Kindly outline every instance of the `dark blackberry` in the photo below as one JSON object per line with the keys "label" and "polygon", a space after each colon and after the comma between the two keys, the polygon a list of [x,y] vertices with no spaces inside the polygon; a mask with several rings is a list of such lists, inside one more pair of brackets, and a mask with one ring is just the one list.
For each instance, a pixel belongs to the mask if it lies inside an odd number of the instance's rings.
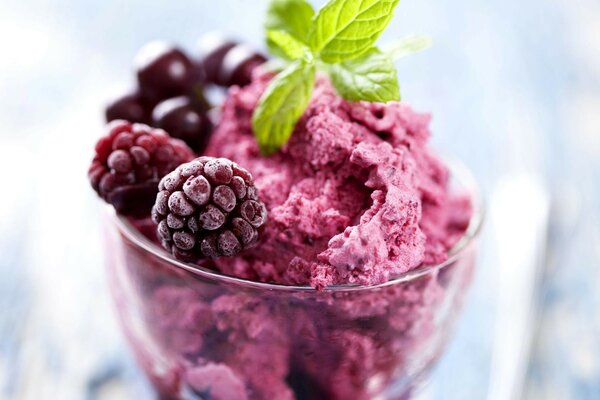
{"label": "dark blackberry", "polygon": [[202,105],[192,101],[189,97],[183,96],[163,101],[156,106],[152,114],[153,121],[153,125],[167,131],[171,136],[185,141],[195,152],[200,153],[204,150],[213,128],[212,123],[207,114],[206,108]]}
{"label": "dark blackberry", "polygon": [[202,82],[202,69],[197,67],[186,55],[183,51],[164,42],[150,42],[141,49],[136,57],[136,67],[139,86],[145,97],[158,101],[186,94],[190,94],[194,92],[194,86]]}
{"label": "dark blackberry", "polygon": [[205,74],[205,78],[207,82],[222,86],[228,87],[233,85],[244,86],[250,83],[253,70],[266,61],[265,57],[246,46],[227,39],[217,34],[210,34],[202,38],[199,46],[202,57],[202,64]]}
{"label": "dark blackberry", "polygon": [[137,122],[147,124],[151,123],[151,113],[153,106],[153,104],[138,93],[130,93],[115,99],[106,106],[105,112],[106,122],[109,122],[115,120],[126,120],[132,122]]}
{"label": "dark blackberry", "polygon": [[257,191],[249,172],[230,160],[222,158],[200,157],[190,162],[183,164],[164,177],[160,182],[155,204],[152,210],[152,219],[157,225],[157,234],[164,247],[180,260],[195,262],[201,259],[236,255],[242,251],[255,245],[259,236],[259,230],[266,223],[267,213],[264,204],[258,200]]}
{"label": "dark blackberry", "polygon": [[184,142],[170,137],[166,132],[141,124],[132,124],[126,121],[118,120],[108,124],[108,134],[96,143],[96,154],[89,169],[88,174],[92,187],[105,201],[113,205],[119,214],[137,217],[143,217],[149,214],[155,199],[160,179],[179,165],[192,159],[195,155]]}

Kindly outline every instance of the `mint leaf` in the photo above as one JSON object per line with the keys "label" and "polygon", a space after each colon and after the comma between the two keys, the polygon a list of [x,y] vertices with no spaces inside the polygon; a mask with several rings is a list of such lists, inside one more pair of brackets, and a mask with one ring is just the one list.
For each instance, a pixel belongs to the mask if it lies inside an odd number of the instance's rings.
{"label": "mint leaf", "polygon": [[309,43],[312,50],[319,53],[322,60],[328,63],[334,63],[358,57],[372,47],[389,23],[393,15],[393,11],[400,0],[332,0],[319,11],[314,21],[309,38]]}
{"label": "mint leaf", "polygon": [[253,129],[262,154],[270,154],[276,151],[287,142],[292,133],[297,122],[304,112],[310,101],[315,78],[315,65],[302,59],[291,64],[272,80],[261,97],[259,103],[254,112],[252,120]]}
{"label": "mint leaf", "polygon": [[[265,154],[271,154],[283,146],[289,139],[298,121],[310,102],[317,68],[328,73],[338,93],[347,100],[381,102],[400,100],[400,91],[394,59],[422,50],[430,46],[430,38],[419,36],[406,38],[391,44],[383,52],[375,47],[375,43],[393,17],[393,11],[400,0],[331,0],[316,14],[307,0],[271,0],[265,25],[268,45],[271,52],[285,60],[277,60],[278,64],[268,64],[275,71],[279,72],[270,83],[261,97],[252,117],[252,126],[261,151]],[[281,64],[288,65],[282,72],[276,70]]]}
{"label": "mint leaf", "polygon": [[290,60],[294,60],[309,56],[310,51],[306,45],[299,41],[293,36],[286,31],[278,30],[269,30],[267,33],[268,42],[277,47],[279,53],[285,58]]}
{"label": "mint leaf", "polygon": [[386,102],[396,100],[400,100],[400,93],[396,69],[391,58],[374,47],[361,57],[332,65],[330,69],[330,74],[332,82],[340,95],[346,99],[352,101],[357,101],[364,100],[374,102]]}
{"label": "mint leaf", "polygon": [[273,30],[282,30],[287,32],[299,40],[305,42],[307,41],[313,18],[315,12],[311,4],[304,0],[272,0],[269,7],[265,27],[266,31]]}
{"label": "mint leaf", "polygon": [[385,44],[381,46],[381,50],[389,55],[392,60],[396,60],[403,57],[422,51],[432,46],[432,40],[429,36],[421,35],[416,35],[400,39],[392,43]]}

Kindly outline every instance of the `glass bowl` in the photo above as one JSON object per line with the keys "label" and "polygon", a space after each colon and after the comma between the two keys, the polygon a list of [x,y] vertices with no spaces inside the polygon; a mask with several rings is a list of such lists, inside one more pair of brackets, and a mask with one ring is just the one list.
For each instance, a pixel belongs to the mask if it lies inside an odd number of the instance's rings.
{"label": "glass bowl", "polygon": [[452,169],[455,185],[469,192],[473,200],[473,214],[467,231],[450,252],[448,260],[440,265],[422,267],[375,286],[336,286],[320,291],[307,287],[260,283],[223,275],[208,269],[176,261],[132,227],[127,220],[111,214],[107,219],[106,248],[109,283],[122,327],[140,365],[155,387],[161,399],[251,400],[296,399],[406,399],[430,371],[442,353],[461,308],[475,265],[476,242],[482,218],[481,202],[470,173],[455,165]]}

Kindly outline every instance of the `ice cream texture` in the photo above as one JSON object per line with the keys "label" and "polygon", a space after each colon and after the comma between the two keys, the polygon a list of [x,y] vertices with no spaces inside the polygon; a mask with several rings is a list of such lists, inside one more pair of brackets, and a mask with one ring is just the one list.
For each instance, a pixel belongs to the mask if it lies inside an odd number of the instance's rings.
{"label": "ice cream texture", "polygon": [[317,288],[343,284],[371,285],[381,283],[420,266],[443,262],[448,256],[448,251],[465,231],[471,215],[471,206],[468,196],[450,191],[448,169],[428,146],[430,115],[414,112],[409,106],[401,102],[377,103],[359,102],[351,103],[338,96],[326,76],[318,76],[310,105],[298,123],[289,141],[278,153],[267,157],[260,154],[251,126],[252,114],[271,77],[268,73],[257,71],[251,84],[243,88],[233,87],[222,109],[222,118],[207,148],[207,155],[229,158],[244,166],[253,174],[262,199],[267,206],[269,218],[259,246],[239,257],[217,259],[214,264],[223,273],[258,281],[295,285],[311,285]]}
{"label": "ice cream texture", "polygon": [[[113,242],[119,251],[111,251],[110,275],[121,318],[137,357],[162,397],[172,399],[209,398],[217,400],[409,398],[410,392],[440,354],[468,286],[474,265],[474,247],[467,247],[447,266],[381,287],[362,287],[357,290],[265,290],[243,282],[231,285],[190,273],[123,238]],[[440,263],[449,257],[449,251],[464,234],[472,214],[470,197],[451,188],[447,166],[428,147],[430,116],[417,113],[404,103],[349,103],[337,95],[326,77],[318,77],[312,101],[288,142],[276,155],[261,156],[251,128],[252,113],[271,76],[258,72],[249,86],[231,88],[222,110],[222,118],[208,146],[207,155],[232,159],[250,171],[269,215],[258,245],[234,257],[221,257],[211,261],[219,272],[250,280],[288,285],[311,285],[318,289],[343,284],[375,285],[423,265]],[[133,225],[149,237],[148,221],[138,220]],[[129,315],[127,304],[139,305],[136,315]]]}

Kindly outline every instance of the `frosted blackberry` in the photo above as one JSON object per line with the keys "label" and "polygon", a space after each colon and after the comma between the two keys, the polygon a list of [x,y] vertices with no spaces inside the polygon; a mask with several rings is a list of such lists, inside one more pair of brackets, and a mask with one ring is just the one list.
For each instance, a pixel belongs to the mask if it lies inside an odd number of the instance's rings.
{"label": "frosted blackberry", "polygon": [[152,212],[152,219],[157,225],[157,233],[164,247],[180,260],[194,262],[201,259],[225,256],[234,256],[255,245],[258,240],[260,228],[266,223],[267,213],[264,204],[260,202],[250,173],[232,161],[222,158],[201,157],[181,165],[162,179],[159,184],[159,190]]}
{"label": "frosted blackberry", "polygon": [[113,205],[119,214],[136,217],[143,217],[149,214],[155,199],[160,179],[179,165],[194,158],[194,153],[184,142],[170,137],[166,132],[141,124],[132,124],[127,121],[114,121],[108,125],[108,134],[97,142],[95,156],[89,169],[88,176],[92,186],[102,199]]}

